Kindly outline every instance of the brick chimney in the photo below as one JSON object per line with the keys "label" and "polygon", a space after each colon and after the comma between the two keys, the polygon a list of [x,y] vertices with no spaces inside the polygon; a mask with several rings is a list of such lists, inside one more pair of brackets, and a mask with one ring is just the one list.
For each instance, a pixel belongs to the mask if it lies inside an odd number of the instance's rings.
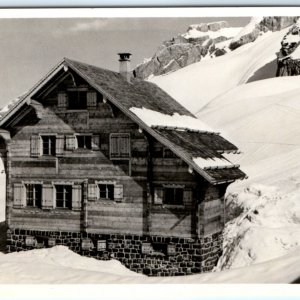
{"label": "brick chimney", "polygon": [[118,53],[119,57],[120,55],[119,64],[119,72],[129,83],[131,78],[130,65],[130,59],[131,53]]}

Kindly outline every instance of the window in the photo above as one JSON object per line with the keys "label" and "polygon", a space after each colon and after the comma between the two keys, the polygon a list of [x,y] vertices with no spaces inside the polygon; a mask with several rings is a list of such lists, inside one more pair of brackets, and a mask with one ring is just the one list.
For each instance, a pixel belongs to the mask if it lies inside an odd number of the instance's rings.
{"label": "window", "polygon": [[77,135],[76,137],[77,141],[77,144],[78,148],[83,149],[92,149],[92,137],[90,136],[81,135]]}
{"label": "window", "polygon": [[26,184],[26,206],[33,207],[37,207],[41,208],[42,190],[42,185],[40,184]]}
{"label": "window", "polygon": [[183,188],[177,188],[169,187],[165,187],[164,190],[164,204],[177,205],[183,205]]}
{"label": "window", "polygon": [[111,158],[129,158],[130,156],[130,139],[129,134],[111,134],[110,139],[110,154]]}
{"label": "window", "polygon": [[71,210],[72,202],[72,186],[70,185],[57,185],[55,186],[56,190],[56,207],[59,208],[70,208]]}
{"label": "window", "polygon": [[43,151],[43,155],[55,155],[56,143],[56,137],[54,136],[42,136],[42,142],[43,148],[42,146]]}
{"label": "window", "polygon": [[114,200],[114,185],[112,184],[100,184],[98,185],[99,189],[99,193],[100,199],[107,199]]}
{"label": "window", "polygon": [[68,94],[68,108],[71,109],[77,110],[78,109],[87,109],[87,91],[69,91]]}

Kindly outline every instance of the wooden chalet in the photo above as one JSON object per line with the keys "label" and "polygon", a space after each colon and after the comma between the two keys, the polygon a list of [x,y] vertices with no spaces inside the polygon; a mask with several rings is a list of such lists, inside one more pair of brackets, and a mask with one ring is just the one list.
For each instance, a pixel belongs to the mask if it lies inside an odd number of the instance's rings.
{"label": "wooden chalet", "polygon": [[[222,230],[224,226],[224,196],[227,186],[234,181],[245,177],[239,166],[231,164],[222,154],[229,152],[237,152],[237,148],[217,133],[205,130],[170,125],[148,124],[134,109],[149,111],[169,116],[178,115],[197,121],[194,116],[155,84],[133,78],[128,70],[130,53],[121,53],[120,58],[120,73],[115,72],[65,58],[29,91],[2,113],[0,121],[0,137],[1,153],[7,177],[6,211],[7,233],[7,248],[8,252],[59,245],[66,245],[75,252],[101,259],[117,259],[132,270],[153,276],[180,275],[204,272],[212,269],[222,251]],[[206,164],[198,163],[199,159]]]}

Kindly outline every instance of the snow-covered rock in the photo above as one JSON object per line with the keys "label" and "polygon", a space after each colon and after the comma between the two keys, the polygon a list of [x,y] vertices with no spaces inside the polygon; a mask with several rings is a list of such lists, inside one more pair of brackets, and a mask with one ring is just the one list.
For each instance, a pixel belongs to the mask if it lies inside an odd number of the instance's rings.
{"label": "snow-covered rock", "polygon": [[289,31],[284,37],[281,42],[281,46],[280,50],[277,54],[278,60],[277,76],[290,76],[299,75],[300,73],[300,19]]}
{"label": "snow-covered rock", "polygon": [[[255,41],[259,36],[263,35],[268,31],[272,32],[279,31],[295,23],[298,17],[253,17],[245,27],[229,27],[228,23],[224,21],[209,23],[203,23],[190,25],[186,33],[180,34],[170,40],[166,41],[162,44],[151,58],[137,66],[134,71],[136,77],[143,79],[153,76],[157,76],[178,70],[179,69],[200,61],[204,59],[213,58],[224,55],[241,46]],[[221,43],[226,42],[226,46]]]}
{"label": "snow-covered rock", "polygon": [[263,19],[263,17],[253,17],[247,25],[233,38],[229,46],[230,49],[233,50],[245,44],[252,42],[256,40],[260,33],[260,28],[259,24]]}
{"label": "snow-covered rock", "polygon": [[230,49],[233,50],[243,45],[256,40],[258,36],[267,31],[272,31],[272,32],[281,30],[287,27],[293,25],[297,21],[298,17],[289,17],[285,16],[283,17],[252,17],[250,21],[232,40],[229,46]]}
{"label": "snow-covered rock", "polygon": [[216,49],[214,44],[229,40],[238,33],[242,29],[237,27],[229,27],[228,23],[224,21],[219,22],[205,23],[190,25],[186,33],[178,35],[170,40],[164,42],[158,49],[151,59],[149,59],[136,67],[134,72],[137,77],[142,79],[147,78],[152,75],[156,76],[174,71],[199,61],[204,57],[212,54],[217,50],[217,56],[226,53],[226,49]]}

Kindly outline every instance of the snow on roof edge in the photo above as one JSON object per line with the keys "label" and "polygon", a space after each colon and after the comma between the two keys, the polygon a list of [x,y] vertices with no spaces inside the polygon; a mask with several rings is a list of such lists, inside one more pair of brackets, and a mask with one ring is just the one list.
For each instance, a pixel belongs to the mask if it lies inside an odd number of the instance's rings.
{"label": "snow on roof edge", "polygon": [[229,161],[224,158],[223,159],[219,158],[211,158],[205,159],[201,157],[194,157],[193,160],[197,166],[204,170],[206,169],[213,168],[223,168],[234,167],[236,166]]}
{"label": "snow on roof edge", "polygon": [[171,127],[175,129],[182,130],[186,129],[187,130],[194,130],[219,134],[206,124],[201,121],[195,117],[185,115],[181,115],[178,113],[174,113],[173,115],[169,115],[156,111],[148,109],[144,107],[140,108],[135,107],[131,107],[129,110],[133,113],[139,118],[147,125],[150,127]]}

